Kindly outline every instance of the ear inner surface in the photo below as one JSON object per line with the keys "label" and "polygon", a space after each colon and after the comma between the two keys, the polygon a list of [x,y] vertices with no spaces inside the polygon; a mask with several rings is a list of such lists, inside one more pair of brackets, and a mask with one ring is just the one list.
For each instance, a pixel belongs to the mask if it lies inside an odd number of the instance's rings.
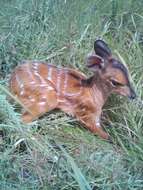
{"label": "ear inner surface", "polygon": [[88,55],[87,62],[87,66],[88,68],[92,68],[96,66],[101,67],[103,67],[104,61],[102,58],[96,55],[90,55],[89,57]]}

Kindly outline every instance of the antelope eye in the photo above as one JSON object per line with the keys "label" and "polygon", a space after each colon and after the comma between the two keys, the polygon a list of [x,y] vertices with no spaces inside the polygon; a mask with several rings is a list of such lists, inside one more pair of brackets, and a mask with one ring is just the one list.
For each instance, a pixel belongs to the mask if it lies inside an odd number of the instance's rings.
{"label": "antelope eye", "polygon": [[116,87],[123,86],[124,86],[124,85],[114,80],[111,80],[111,82],[112,86]]}

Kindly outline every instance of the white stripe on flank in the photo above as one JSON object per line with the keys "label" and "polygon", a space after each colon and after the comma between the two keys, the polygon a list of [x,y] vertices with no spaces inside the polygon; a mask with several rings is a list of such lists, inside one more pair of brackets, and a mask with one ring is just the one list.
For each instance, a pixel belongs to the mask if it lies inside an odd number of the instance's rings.
{"label": "white stripe on flank", "polygon": [[62,71],[60,70],[58,70],[57,79],[56,83],[57,95],[60,95],[61,93],[61,88],[60,90],[61,86],[61,81]]}
{"label": "white stripe on flank", "polygon": [[47,83],[48,84],[40,84],[39,87],[45,87],[46,92],[48,93],[48,91],[51,91],[55,89]]}
{"label": "white stripe on flank", "polygon": [[50,86],[47,86],[46,89],[52,91],[50,90],[54,90],[54,88]]}
{"label": "white stripe on flank", "polygon": [[35,79],[32,72],[30,67],[27,67],[27,72],[30,78],[30,82],[29,82],[31,85],[36,83]]}
{"label": "white stripe on flank", "polygon": [[68,79],[68,75],[67,71],[63,74],[65,74],[64,84],[63,93],[65,95],[67,87]]}
{"label": "white stripe on flank", "polygon": [[16,81],[17,81],[19,88],[21,84],[20,83],[19,77],[17,73],[16,76]]}
{"label": "white stripe on flank", "polygon": [[32,81],[30,82],[33,82],[33,75],[30,69],[30,67],[27,67],[27,72]]}
{"label": "white stripe on flank", "polygon": [[42,84],[44,83],[40,84],[40,87],[46,87],[48,85],[46,84]]}
{"label": "white stripe on flank", "polygon": [[24,85],[20,79],[17,73],[16,75],[16,80],[20,89],[20,94],[21,96],[24,95]]}
{"label": "white stripe on flank", "polygon": [[33,65],[34,73],[40,80],[40,82],[46,84],[46,82],[43,78],[39,73],[38,70],[39,64],[38,63],[34,63]]}
{"label": "white stripe on flank", "polygon": [[47,78],[48,80],[52,81],[52,72],[53,68],[51,67],[48,68],[48,73]]}
{"label": "white stripe on flank", "polygon": [[72,93],[67,93],[67,92],[63,95],[68,96],[77,96],[81,95],[81,87],[79,91],[80,92]]}

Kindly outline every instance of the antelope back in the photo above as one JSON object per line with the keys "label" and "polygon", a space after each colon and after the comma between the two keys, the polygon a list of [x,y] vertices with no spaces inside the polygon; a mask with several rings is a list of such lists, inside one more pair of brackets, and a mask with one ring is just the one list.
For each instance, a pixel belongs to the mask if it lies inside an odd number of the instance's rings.
{"label": "antelope back", "polygon": [[[62,97],[71,96],[76,96],[80,95],[83,89],[82,84],[81,86],[81,81],[86,78],[85,75],[79,72],[72,69],[62,68],[58,68],[55,66],[40,62],[31,62],[27,61],[27,62],[17,67],[13,73],[10,80],[10,87],[11,91],[19,97],[27,97],[33,95],[33,98],[37,99],[37,96],[43,96],[44,92],[50,92],[51,90],[55,91],[57,97],[62,96]],[[38,92],[39,87],[42,90],[40,94]]]}

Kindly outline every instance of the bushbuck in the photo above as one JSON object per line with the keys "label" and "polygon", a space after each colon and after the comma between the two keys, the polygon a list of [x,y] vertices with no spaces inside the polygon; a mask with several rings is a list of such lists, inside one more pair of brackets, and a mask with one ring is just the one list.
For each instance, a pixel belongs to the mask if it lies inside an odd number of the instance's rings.
{"label": "bushbuck", "polygon": [[84,126],[94,133],[105,139],[109,139],[109,135],[101,128],[100,119],[103,105],[109,96],[113,93],[119,94],[133,99],[137,96],[131,84],[129,73],[127,67],[123,63],[113,56],[111,51],[107,44],[103,40],[99,39],[94,42],[94,53],[87,56],[86,65],[93,73],[92,77],[88,77],[81,72],[74,69],[66,68],[60,68],[49,64],[45,62],[33,61],[26,61],[22,64],[16,67],[14,71],[11,76],[10,83],[10,89],[11,91],[29,111],[25,110],[22,115],[22,120],[27,123],[31,122],[39,117],[45,113],[57,108],[63,111],[68,114],[76,117],[78,121],[84,124]]}

